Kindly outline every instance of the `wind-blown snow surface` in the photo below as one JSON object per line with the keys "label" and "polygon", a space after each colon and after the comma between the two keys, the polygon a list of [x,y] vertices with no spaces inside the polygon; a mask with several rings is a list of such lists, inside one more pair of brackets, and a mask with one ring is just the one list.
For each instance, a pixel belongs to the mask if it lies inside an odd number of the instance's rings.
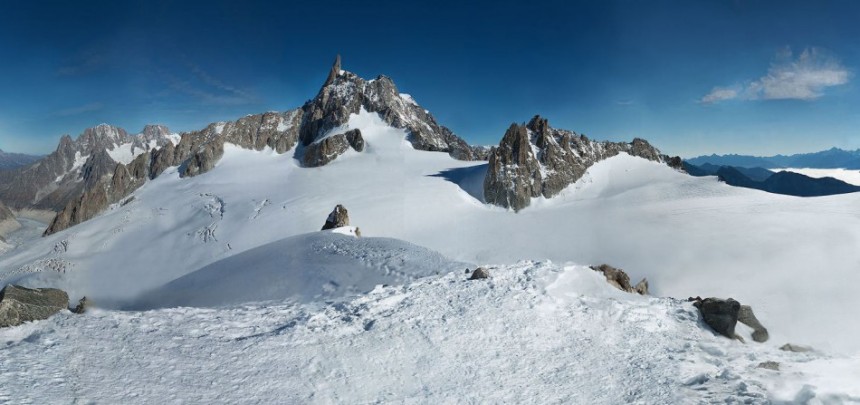
{"label": "wind-blown snow surface", "polygon": [[[765,404],[771,401],[815,399],[821,403],[838,403],[860,397],[860,386],[830,379],[830,369],[856,373],[856,363],[820,355],[784,352],[767,345],[746,345],[717,336],[702,327],[692,306],[675,300],[641,297],[614,290],[596,273],[584,267],[564,267],[546,263],[525,262],[493,269],[489,280],[467,281],[461,272],[428,277],[404,286],[378,287],[368,294],[346,302],[309,304],[274,302],[221,309],[178,308],[144,312],[97,311],[80,316],[65,312],[45,321],[0,331],[6,356],[0,356],[0,400],[18,403],[383,403],[635,403],[654,404],[712,402]],[[756,368],[763,361],[779,361],[781,372]]]}
{"label": "wind-blown snow surface", "polygon": [[[480,189],[484,162],[457,162],[445,154],[412,150],[403,131],[387,127],[375,114],[363,113],[352,117],[346,129],[360,128],[368,146],[363,153],[351,151],[321,168],[301,168],[289,154],[249,151],[228,145],[216,169],[194,178],[180,179],[174,167],[139,189],[131,203],[0,258],[0,283],[18,281],[34,286],[57,285],[68,290],[74,301],[84,294],[102,303],[122,302],[229,257],[292,236],[318,231],[335,204],[344,204],[363,236],[396,238],[435,250],[451,259],[464,262],[508,264],[527,259],[586,264],[609,263],[627,270],[634,282],[648,276],[654,295],[684,298],[691,296],[733,297],[752,306],[772,335],[765,345],[746,345],[784,357],[773,349],[786,342],[811,345],[826,353],[860,353],[860,320],[853,314],[860,305],[856,287],[860,282],[860,219],[858,194],[813,198],[795,198],[724,185],[711,178],[693,178],[656,163],[623,154],[594,165],[585,177],[551,200],[538,200],[519,214],[482,203]],[[141,313],[103,312],[92,320],[63,317],[45,323],[57,331],[37,334],[57,343],[66,334],[77,340],[78,328],[102,328],[113,323],[164,322],[158,336],[172,333],[170,328],[208,333],[195,324],[196,317],[236,316],[253,325],[267,322],[241,308],[212,310],[169,310]],[[794,380],[810,382],[818,393],[828,384],[831,392],[849,393],[859,374],[856,358],[839,358],[841,374],[826,374],[831,360],[810,360],[825,377],[814,383],[814,371],[794,373],[792,366],[779,374],[791,397],[799,392]],[[296,361],[280,367],[315,367],[345,388],[364,381],[335,364],[296,357]],[[494,329],[502,335],[480,334],[486,340],[462,338],[469,349],[450,348],[452,359],[499,344],[511,330]],[[490,371],[496,380],[511,377],[517,358],[506,359],[505,348]],[[733,349],[737,343],[712,340],[744,365],[757,349]],[[605,334],[618,333],[613,316],[596,320]],[[388,334],[390,342],[410,346],[399,339],[418,339],[420,332],[396,331],[409,337]],[[409,392],[420,397],[421,372],[414,372]],[[371,346],[359,346],[354,355],[371,364],[380,357],[360,352]],[[496,385],[484,385],[475,398],[492,398]],[[25,340],[6,349],[13,358],[28,347]],[[473,357],[476,370],[462,375],[487,377],[477,369],[489,359]],[[505,322],[503,315],[474,313],[486,322]],[[517,340],[525,348],[540,344],[543,331],[535,331],[535,341]],[[590,373],[591,363],[578,363],[569,373]],[[659,384],[660,374],[643,369],[650,384]],[[453,322],[473,322],[464,308]],[[129,331],[130,346],[147,340]],[[382,361],[380,369],[405,371],[400,369]],[[528,308],[516,316],[529,317],[535,310]],[[481,384],[460,379],[449,384]],[[362,325],[344,325],[345,330],[362,329]],[[423,280],[407,288],[422,290]],[[230,328],[213,320],[211,328]],[[706,367],[710,359],[689,366]],[[849,375],[849,383],[832,378]],[[771,395],[782,395],[775,383]],[[310,332],[302,339],[318,341]],[[165,348],[164,358],[177,356]],[[578,402],[578,398],[546,396]],[[701,377],[714,382],[716,373]],[[427,362],[438,354],[423,354]],[[558,362],[555,373],[566,370]],[[275,340],[264,345],[286,345]],[[566,350],[584,350],[578,344]],[[690,331],[703,334],[695,324]],[[577,322],[569,327],[588,328]],[[315,313],[303,308],[309,319]],[[421,386],[435,387],[429,380]]]}

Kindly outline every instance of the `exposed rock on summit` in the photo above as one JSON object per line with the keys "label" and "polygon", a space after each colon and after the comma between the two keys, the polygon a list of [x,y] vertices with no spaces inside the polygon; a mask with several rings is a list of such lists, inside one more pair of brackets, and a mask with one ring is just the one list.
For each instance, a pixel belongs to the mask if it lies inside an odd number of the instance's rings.
{"label": "exposed rock on summit", "polygon": [[338,204],[334,209],[328,216],[326,221],[321,230],[325,230],[337,228],[349,225],[349,218],[347,209],[342,205]]}
{"label": "exposed rock on summit", "polygon": [[738,316],[741,306],[739,302],[733,299],[706,298],[694,300],[693,305],[699,309],[705,323],[716,332],[731,339],[737,338],[735,331],[735,327],[738,320]]}
{"label": "exposed rock on summit", "polygon": [[484,184],[484,197],[486,202],[518,211],[530,205],[531,199],[541,196],[548,198],[553,197],[566,187],[581,178],[589,167],[595,163],[623,152],[650,160],[661,162],[677,163],[680,159],[671,159],[642,139],[636,138],[631,143],[617,142],[602,142],[594,141],[570,131],[551,128],[546,119],[536,115],[526,125],[512,124],[497,147],[492,148],[489,153],[489,165]]}
{"label": "exposed rock on summit", "polygon": [[648,295],[649,293],[647,279],[643,279],[634,286],[631,285],[630,278],[624,270],[606,264],[602,264],[598,266],[591,266],[592,270],[602,273],[606,279],[608,283],[612,285],[620,290],[631,293],[636,293],[642,295]]}
{"label": "exposed rock on summit", "polygon": [[[341,62],[338,56],[318,95],[302,107],[303,117],[300,133],[300,140],[303,146],[307,146],[317,141],[333,129],[347,124],[350,114],[358,114],[362,109],[379,114],[382,119],[393,127],[405,129],[409,134],[407,140],[418,150],[446,152],[454,158],[462,160],[474,160],[480,158],[482,153],[468,144],[445,127],[438,124],[431,114],[421,107],[410,97],[400,93],[392,80],[384,75],[372,80],[365,80],[350,72],[341,70]],[[309,158],[305,157],[302,161],[322,161],[321,155]],[[310,152],[319,152],[318,148]]]}

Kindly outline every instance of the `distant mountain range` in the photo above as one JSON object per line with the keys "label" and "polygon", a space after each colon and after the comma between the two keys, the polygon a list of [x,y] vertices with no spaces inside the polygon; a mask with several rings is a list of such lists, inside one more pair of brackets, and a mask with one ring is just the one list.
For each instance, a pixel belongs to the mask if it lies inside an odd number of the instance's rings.
{"label": "distant mountain range", "polygon": [[19,153],[12,153],[6,152],[0,149],[0,170],[7,170],[29,165],[41,159],[43,156],[23,154]]}
{"label": "distant mountain range", "polygon": [[860,191],[860,187],[830,177],[814,178],[797,173],[786,171],[775,172],[759,167],[752,168],[735,166],[722,166],[706,163],[698,166],[686,161],[683,167],[688,174],[699,177],[714,175],[727,184],[734,186],[756,189],[772,193],[803,197],[824,196],[829,195],[851,193]]}
{"label": "distant mountain range", "polygon": [[728,166],[746,168],[808,168],[831,169],[838,168],[860,170],[860,149],[852,151],[835,148],[818,152],[789,155],[778,155],[765,157],[737,154],[701,156],[686,160],[691,164],[698,166],[709,164],[719,166]]}

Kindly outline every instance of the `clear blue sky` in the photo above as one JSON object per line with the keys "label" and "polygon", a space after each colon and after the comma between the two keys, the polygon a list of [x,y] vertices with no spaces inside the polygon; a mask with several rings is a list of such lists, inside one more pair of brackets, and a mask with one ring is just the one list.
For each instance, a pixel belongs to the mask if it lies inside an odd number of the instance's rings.
{"label": "clear blue sky", "polygon": [[860,53],[860,2],[709,1],[477,2],[325,2],[198,2],[121,1],[99,2],[0,1],[0,149],[47,154],[65,132],[75,136],[87,127],[106,122],[137,132],[147,123],[163,123],[178,131],[198,129],[213,121],[234,119],[246,114],[295,108],[316,94],[336,53],[342,54],[345,68],[369,79],[383,73],[458,134],[474,144],[496,144],[510,123],[526,121],[534,114],[544,115],[556,127],[571,129],[597,139],[627,140],[643,136],[666,152],[686,156],[717,152],[765,154],[813,151],[832,147],[860,148],[860,90],[856,87]]}

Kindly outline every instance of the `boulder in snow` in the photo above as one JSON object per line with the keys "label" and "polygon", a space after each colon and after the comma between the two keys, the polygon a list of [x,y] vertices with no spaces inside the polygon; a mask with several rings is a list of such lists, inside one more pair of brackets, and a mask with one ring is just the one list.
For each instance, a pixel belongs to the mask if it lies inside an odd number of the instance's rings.
{"label": "boulder in snow", "polygon": [[739,302],[731,298],[726,299],[712,298],[701,299],[697,297],[692,304],[698,308],[706,324],[716,332],[722,335],[732,339],[738,338],[735,332],[735,327],[737,323],[741,306]]}
{"label": "boulder in snow", "polygon": [[769,338],[769,334],[767,330],[759,321],[754,314],[751,307],[748,305],[741,305],[738,316],[738,321],[752,328],[753,328],[752,339],[757,342],[766,342]]}
{"label": "boulder in snow", "polygon": [[646,278],[643,278],[642,280],[633,287],[634,291],[641,295],[649,295],[649,284]]}
{"label": "boulder in snow", "polygon": [[489,278],[489,271],[486,269],[482,267],[477,267],[472,273],[472,274],[469,279],[470,280],[486,279]]}
{"label": "boulder in snow", "polygon": [[766,361],[759,364],[758,364],[757,368],[761,368],[775,371],[779,371],[779,363],[774,361]]}
{"label": "boulder in snow", "polygon": [[72,309],[72,312],[76,314],[82,314],[86,312],[91,308],[92,304],[90,300],[85,296],[84,297],[80,299],[78,303],[74,309]]}
{"label": "boulder in snow", "polygon": [[349,225],[349,218],[347,209],[339,203],[329,215],[324,225],[321,230],[325,230],[337,228]]}
{"label": "boulder in snow", "polygon": [[637,293],[641,295],[648,295],[648,281],[644,278],[634,286],[631,285],[629,276],[622,269],[616,268],[607,264],[602,264],[598,266],[591,266],[592,269],[603,274],[605,277],[608,283],[623,291],[633,293]]}
{"label": "boulder in snow", "polygon": [[58,289],[48,288],[32,289],[14,285],[7,285],[0,293],[0,327],[16,326],[26,322],[45,319],[58,312],[68,307],[68,296],[66,292]]}

